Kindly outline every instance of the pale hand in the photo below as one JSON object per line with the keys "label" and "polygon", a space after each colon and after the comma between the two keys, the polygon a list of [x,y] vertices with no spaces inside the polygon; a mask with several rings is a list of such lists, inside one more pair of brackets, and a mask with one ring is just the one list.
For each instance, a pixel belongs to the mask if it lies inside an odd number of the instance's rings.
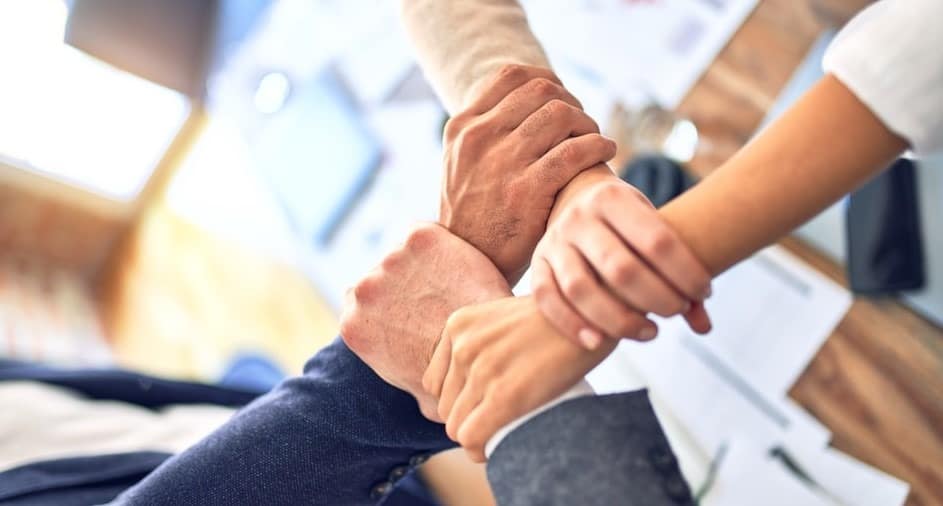
{"label": "pale hand", "polygon": [[511,293],[506,281],[487,257],[437,224],[426,224],[415,229],[402,246],[386,256],[383,262],[348,292],[341,320],[341,335],[350,349],[387,382],[414,395],[424,415],[436,419],[436,401],[424,393],[421,384],[422,378],[447,319],[455,310],[467,305],[507,296]]}
{"label": "pale hand", "polygon": [[702,333],[710,330],[711,324],[701,302],[710,295],[711,275],[641,192],[613,176],[589,187],[571,201],[548,229],[536,250],[533,261],[533,291],[540,309],[560,332],[590,349],[600,346],[604,337],[649,340],[657,335],[657,327],[646,315],[652,313],[662,316],[684,315],[692,329]]}
{"label": "pale hand", "polygon": [[438,397],[438,414],[445,422],[449,437],[461,444],[475,462],[485,461],[484,445],[500,428],[554,399],[578,382],[614,349],[616,341],[610,340],[591,352],[558,333],[539,311],[532,297],[510,297],[465,307],[454,313],[449,319],[422,383],[431,397]]}

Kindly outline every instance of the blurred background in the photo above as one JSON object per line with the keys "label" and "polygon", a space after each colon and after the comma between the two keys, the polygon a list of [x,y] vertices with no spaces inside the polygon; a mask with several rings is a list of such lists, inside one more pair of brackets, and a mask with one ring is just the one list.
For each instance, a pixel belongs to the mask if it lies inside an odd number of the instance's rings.
{"label": "blurred background", "polygon": [[344,289],[362,275],[413,221],[436,219],[443,111],[419,73],[400,27],[396,2],[268,1],[199,1],[135,2],[38,0],[0,3],[0,67],[4,68],[0,100],[1,223],[0,229],[3,354],[15,358],[63,363],[115,363],[154,373],[214,381],[241,355],[262,354],[283,372],[297,372],[304,360],[336,334],[336,315]]}
{"label": "blurred background", "polygon": [[[436,220],[441,175],[441,131],[447,116],[418,67],[399,19],[397,1],[377,0],[0,0],[0,357],[63,366],[115,366],[166,377],[264,388],[297,371],[312,353],[335,337],[344,291],[381,259],[416,220]],[[899,183],[916,197],[887,209],[917,216],[918,228],[894,235],[895,223],[859,214],[883,195],[879,186],[837,204],[780,246],[720,281],[728,289],[716,311],[733,316],[713,334],[718,359],[763,393],[815,422],[822,446],[834,437],[839,448],[905,481],[887,478],[880,504],[900,504],[911,489],[910,504],[943,502],[943,464],[943,442],[943,170],[943,157],[901,162]],[[532,0],[525,3],[531,23],[565,84],[621,148],[612,168],[661,204],[707,175],[819,78],[821,55],[837,29],[870,2],[863,0]],[[790,369],[773,381],[753,357],[736,354],[760,329],[783,338],[757,352],[796,353]],[[702,477],[732,441],[727,434],[693,434],[700,464],[688,464],[686,477]],[[661,378],[643,363],[634,363],[670,407],[685,377]],[[789,273],[826,295],[792,304],[782,273]],[[906,444],[921,457],[905,456],[879,436],[917,428],[920,435]],[[611,367],[597,373],[597,390],[616,389],[621,380]],[[883,408],[888,397],[907,407],[893,414]],[[740,504],[720,491],[712,504]],[[692,422],[677,411],[679,434]],[[616,366],[634,361],[615,354]],[[717,398],[737,395],[718,387]]]}

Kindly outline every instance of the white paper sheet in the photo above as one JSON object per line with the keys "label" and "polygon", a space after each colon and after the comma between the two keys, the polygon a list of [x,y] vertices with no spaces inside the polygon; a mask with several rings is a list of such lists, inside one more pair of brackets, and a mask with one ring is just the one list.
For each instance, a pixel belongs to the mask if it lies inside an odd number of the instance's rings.
{"label": "white paper sheet", "polygon": [[731,441],[728,445],[726,454],[718,467],[715,481],[701,502],[702,506],[740,506],[751,505],[778,506],[835,506],[834,502],[827,499],[816,493],[778,462],[769,458],[763,448],[744,439]]}
{"label": "white paper sheet", "polygon": [[790,440],[785,446],[793,460],[840,506],[898,506],[904,504],[909,492],[908,484],[888,474],[867,465],[833,448],[818,449],[800,440]]}
{"label": "white paper sheet", "polygon": [[525,2],[531,26],[555,63],[561,58],[568,58],[600,77],[613,92],[646,91],[664,107],[673,108],[679,103],[755,6],[757,0],[661,0],[654,2],[627,2],[619,0],[533,0]]}
{"label": "white paper sheet", "polygon": [[[739,506],[744,504],[900,506],[906,498],[909,485],[828,447],[829,430],[784,394],[850,306],[850,294],[782,249],[767,250],[729,271],[715,285],[715,295],[709,306],[717,329],[708,336],[695,336],[680,319],[660,320],[660,338],[650,343],[625,342],[587,378],[597,391],[603,393],[649,386],[656,412],[679,460],[683,474],[695,491],[704,484],[712,460],[725,448],[714,486],[701,504],[715,506]],[[812,481],[803,478],[770,451],[779,447]]]}
{"label": "white paper sheet", "polygon": [[714,295],[706,304],[714,324],[714,330],[702,340],[724,364],[740,373],[755,389],[774,398],[782,396],[796,380],[850,307],[853,298],[849,292],[780,247],[770,247],[718,277],[714,284]]}
{"label": "white paper sheet", "polygon": [[779,248],[771,248],[736,266],[715,281],[715,294],[707,305],[716,329],[707,336],[694,335],[680,318],[659,319],[660,338],[648,343],[625,342],[590,378],[611,378],[610,383],[618,382],[619,368],[626,368],[643,379],[685,425],[696,442],[709,454],[731,438],[747,436],[761,444],[776,445],[788,434],[819,448],[826,446],[830,436],[828,430],[794,403],[785,400],[785,393],[848,309],[851,298],[846,291]]}

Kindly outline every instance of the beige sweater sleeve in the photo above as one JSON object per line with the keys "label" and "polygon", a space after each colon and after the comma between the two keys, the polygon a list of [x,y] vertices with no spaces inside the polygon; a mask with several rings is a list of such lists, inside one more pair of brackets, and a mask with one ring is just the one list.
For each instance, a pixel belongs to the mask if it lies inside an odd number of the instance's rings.
{"label": "beige sweater sleeve", "polygon": [[401,0],[402,14],[408,35],[417,53],[418,60],[428,79],[451,114],[457,113],[469,103],[474,91],[503,65],[513,63],[549,67],[549,63],[540,45],[531,31],[523,7],[515,0]]}

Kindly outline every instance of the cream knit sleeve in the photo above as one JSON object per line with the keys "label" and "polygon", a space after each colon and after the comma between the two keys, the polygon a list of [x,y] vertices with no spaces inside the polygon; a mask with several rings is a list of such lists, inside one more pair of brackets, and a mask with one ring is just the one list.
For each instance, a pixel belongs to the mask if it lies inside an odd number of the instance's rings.
{"label": "cream knit sleeve", "polygon": [[448,111],[453,114],[463,109],[473,95],[473,91],[505,64],[514,63],[550,67],[547,58],[529,27],[524,10],[516,0],[401,0],[402,14],[408,35],[416,51],[420,65]]}

